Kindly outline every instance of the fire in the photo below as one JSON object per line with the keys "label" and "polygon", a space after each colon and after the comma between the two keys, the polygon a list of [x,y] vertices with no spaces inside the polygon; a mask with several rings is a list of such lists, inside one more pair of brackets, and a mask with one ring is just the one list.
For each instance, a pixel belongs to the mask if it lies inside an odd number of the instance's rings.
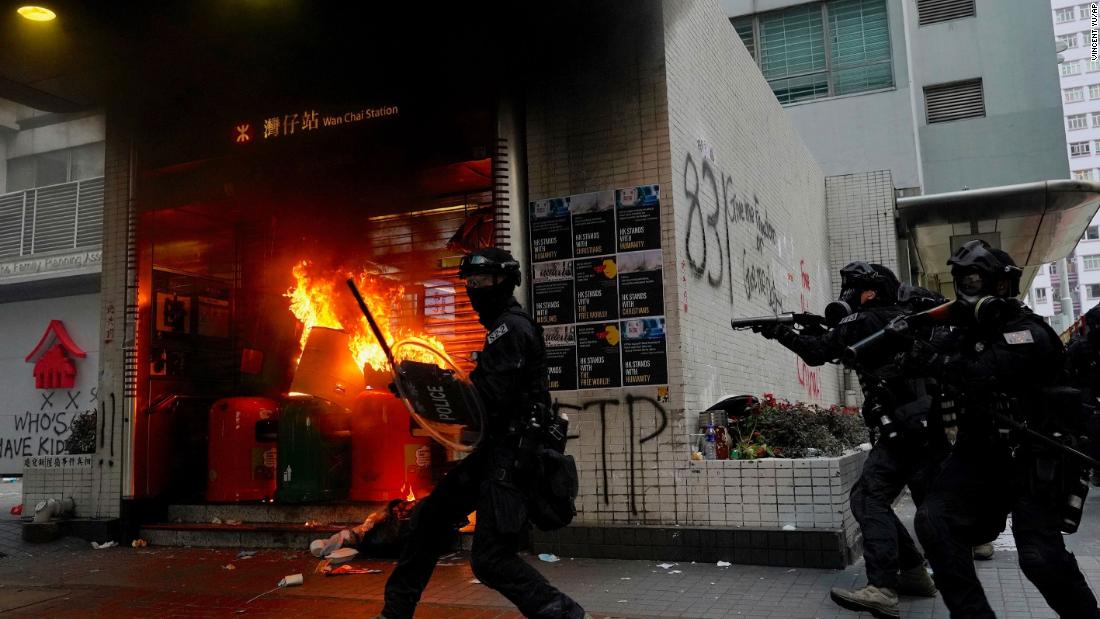
{"label": "fire", "polygon": [[[355,303],[345,284],[348,275],[339,270],[323,270],[306,259],[293,266],[292,272],[296,283],[285,295],[290,299],[290,310],[303,325],[299,351],[299,357],[314,326],[345,330],[350,335],[349,348],[359,367],[369,366],[376,371],[389,371],[389,363],[368,324]],[[402,286],[391,279],[363,270],[354,277],[365,302],[378,323],[384,337],[391,346],[398,340],[414,341],[445,354],[445,348],[440,341],[425,334],[393,326],[392,319],[404,291]],[[438,363],[438,356],[426,354],[403,354],[402,358],[414,357],[419,361]],[[405,350],[415,350],[420,347],[405,347]]]}

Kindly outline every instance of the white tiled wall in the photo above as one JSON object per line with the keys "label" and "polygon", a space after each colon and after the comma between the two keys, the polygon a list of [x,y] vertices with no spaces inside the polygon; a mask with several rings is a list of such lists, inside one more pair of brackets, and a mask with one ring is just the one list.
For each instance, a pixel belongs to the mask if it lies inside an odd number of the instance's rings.
{"label": "white tiled wall", "polygon": [[[727,394],[773,392],[781,397],[830,403],[838,401],[836,370],[802,367],[791,353],[752,334],[731,332],[729,318],[805,309],[819,312],[832,297],[825,212],[825,181],[717,4],[711,1],[662,2],[642,0],[616,24],[616,32],[630,32],[630,37],[606,36],[616,43],[573,59],[566,54],[542,75],[534,76],[527,97],[528,182],[530,200],[651,183],[661,184],[666,323],[670,398],[658,407],[648,400],[627,404],[631,397],[657,398],[654,387],[555,393],[560,403],[586,408],[569,412],[572,422],[569,452],[577,458],[581,479],[578,524],[690,524],[706,526],[768,526],[779,521],[781,504],[772,465],[745,464],[773,474],[758,481],[735,462],[714,464],[713,472],[738,471],[738,477],[720,478],[713,488],[689,458],[698,412]],[[833,488],[832,477],[813,497],[821,506],[783,502],[783,512],[809,527],[840,528],[847,503],[847,488]],[[762,492],[773,502],[747,503],[739,492]],[[781,461],[789,467],[792,498],[795,491],[795,461]],[[798,479],[812,479],[814,469],[808,465]]]}

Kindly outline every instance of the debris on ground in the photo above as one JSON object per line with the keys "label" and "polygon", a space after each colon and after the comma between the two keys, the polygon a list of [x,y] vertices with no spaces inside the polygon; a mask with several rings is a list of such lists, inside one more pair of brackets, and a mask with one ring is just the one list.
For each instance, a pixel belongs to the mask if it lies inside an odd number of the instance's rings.
{"label": "debris on ground", "polygon": [[717,563],[717,567],[725,568],[726,567],[730,567],[732,563],[725,561],[718,561]]}
{"label": "debris on ground", "polygon": [[556,562],[560,561],[560,558],[553,554],[549,553],[543,553],[538,555],[538,557],[541,561],[548,562]]}
{"label": "debris on ground", "polygon": [[112,541],[108,541],[101,544],[96,542],[91,542],[92,549],[104,549],[114,547],[118,545],[117,542]]}
{"label": "debris on ground", "polygon": [[258,551],[253,550],[247,551],[242,550],[238,554],[236,558],[239,560],[250,559],[256,555]]}
{"label": "debris on ground", "polygon": [[680,570],[672,570],[667,573],[671,574],[680,574],[684,573]]}
{"label": "debris on ground", "polygon": [[229,525],[238,525],[243,524],[241,520],[230,519],[223,522],[226,524]]}
{"label": "debris on ground", "polygon": [[304,581],[302,574],[299,573],[297,574],[288,575],[279,581],[279,587],[301,586]]}
{"label": "debris on ground", "polygon": [[212,524],[223,524],[223,521],[218,517],[214,517],[211,521]]}
{"label": "debris on ground", "polygon": [[668,569],[678,564],[672,563],[662,563],[657,565],[657,567],[664,569]]}
{"label": "debris on ground", "polygon": [[350,562],[359,554],[358,551],[352,548],[340,548],[330,553],[327,558],[332,565],[341,565]]}
{"label": "debris on ground", "polygon": [[440,558],[439,562],[437,562],[437,566],[456,566],[462,564],[462,554],[459,552],[454,552]]}
{"label": "debris on ground", "polygon": [[231,563],[225,565],[224,566],[223,564],[222,569],[229,570],[233,570],[237,569],[235,565]]}
{"label": "debris on ground", "polygon": [[147,546],[148,542],[143,539],[139,538],[131,541],[131,546],[134,548],[142,548]]}
{"label": "debris on ground", "polygon": [[351,575],[356,574],[381,574],[383,570],[372,568],[356,568],[346,564],[336,567],[327,567],[323,570],[323,574],[327,576]]}
{"label": "debris on ground", "polygon": [[793,531],[797,530],[796,526],[792,524],[787,524],[782,527],[782,530],[787,531]]}
{"label": "debris on ground", "polygon": [[10,510],[10,514],[14,516],[21,516],[23,509],[23,504],[19,504],[14,506]]}

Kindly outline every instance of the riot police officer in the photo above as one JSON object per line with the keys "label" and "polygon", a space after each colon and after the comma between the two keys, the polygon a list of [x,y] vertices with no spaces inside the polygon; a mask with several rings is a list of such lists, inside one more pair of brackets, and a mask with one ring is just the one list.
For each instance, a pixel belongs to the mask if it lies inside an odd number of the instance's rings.
{"label": "riot police officer", "polygon": [[[1066,368],[1069,383],[1081,390],[1087,427],[1087,432],[1090,439],[1090,454],[1093,458],[1100,459],[1100,306],[1096,306],[1085,313],[1083,329],[1074,335],[1066,346]],[[1092,485],[1100,487],[1100,469],[1093,469],[1091,475]]]}
{"label": "riot police officer", "polygon": [[957,440],[916,515],[916,531],[933,569],[937,585],[953,617],[994,617],[974,568],[970,547],[993,539],[1004,529],[1009,512],[1022,570],[1060,616],[1078,618],[1100,617],[1097,603],[1072,554],[1066,550],[1061,530],[1065,500],[1062,483],[1068,463],[1056,459],[1041,445],[1021,439],[997,415],[1016,417],[1033,425],[1047,425],[1058,411],[1045,407],[1044,388],[1057,384],[1064,350],[1056,333],[1017,299],[1021,271],[1008,254],[975,239],[958,249],[949,260],[955,287],[959,335],[954,350],[944,355],[917,344],[910,355],[910,365],[927,371],[955,387],[963,400]]}
{"label": "riot police officer", "polygon": [[[850,505],[862,531],[868,584],[857,590],[833,589],[830,596],[836,603],[851,610],[871,612],[884,617],[899,617],[898,594],[935,596],[935,588],[925,568],[924,559],[910,535],[893,510],[891,505],[907,484],[918,502],[922,497],[925,474],[924,425],[931,401],[921,380],[910,380],[887,370],[894,358],[884,355],[863,362],[857,370],[865,398],[863,410],[869,425],[878,429],[879,437],[866,460],[862,474],[850,494]],[[894,318],[907,312],[898,303],[899,281],[886,266],[854,261],[840,271],[842,286],[839,298],[825,310],[829,321],[845,314],[828,332],[820,336],[800,334],[785,326],[758,329],[766,337],[773,338],[814,366],[839,359],[845,348],[882,329]]]}
{"label": "riot police officer", "polygon": [[543,337],[540,329],[512,296],[520,280],[519,263],[506,251],[495,247],[477,251],[463,258],[458,271],[479,321],[488,332],[471,379],[487,410],[487,429],[480,445],[441,480],[433,492],[415,508],[406,545],[385,589],[385,604],[380,617],[387,619],[410,619],[445,545],[448,533],[476,509],[478,516],[471,554],[471,568],[480,581],[508,598],[525,616],[549,619],[580,619],[588,616],[576,602],[549,584],[539,572],[517,556],[521,537],[528,527],[522,462],[531,454],[520,444],[532,407],[549,405]]}

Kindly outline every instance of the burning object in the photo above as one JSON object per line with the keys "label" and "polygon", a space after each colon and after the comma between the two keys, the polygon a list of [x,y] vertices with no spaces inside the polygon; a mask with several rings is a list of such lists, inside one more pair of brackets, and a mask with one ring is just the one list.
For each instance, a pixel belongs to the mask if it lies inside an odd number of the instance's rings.
{"label": "burning object", "polygon": [[364,372],[351,353],[350,344],[351,337],[342,330],[326,327],[315,327],[310,330],[290,387],[291,393],[307,394],[323,398],[347,408],[351,408],[357,395],[364,389]]}

